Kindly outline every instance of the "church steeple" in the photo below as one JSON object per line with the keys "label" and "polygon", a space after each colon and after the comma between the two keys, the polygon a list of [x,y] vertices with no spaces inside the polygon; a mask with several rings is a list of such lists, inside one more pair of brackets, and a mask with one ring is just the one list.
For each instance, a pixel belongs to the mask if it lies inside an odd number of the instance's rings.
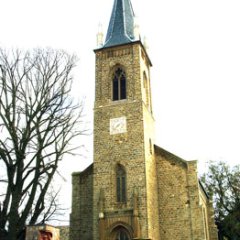
{"label": "church steeple", "polygon": [[134,13],[131,2],[130,0],[114,0],[114,3],[110,20],[107,34],[104,46],[102,47],[108,47],[125,44],[139,40],[137,35],[136,37],[135,34],[134,27],[135,29],[134,18],[135,18]]}

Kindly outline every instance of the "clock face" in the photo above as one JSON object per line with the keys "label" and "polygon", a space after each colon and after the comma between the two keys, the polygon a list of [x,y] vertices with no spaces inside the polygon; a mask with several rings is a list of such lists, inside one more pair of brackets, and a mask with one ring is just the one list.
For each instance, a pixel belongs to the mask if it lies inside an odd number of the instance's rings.
{"label": "clock face", "polygon": [[126,117],[119,117],[121,118],[116,118],[110,119],[110,133],[111,135],[116,134],[127,132],[126,123]]}

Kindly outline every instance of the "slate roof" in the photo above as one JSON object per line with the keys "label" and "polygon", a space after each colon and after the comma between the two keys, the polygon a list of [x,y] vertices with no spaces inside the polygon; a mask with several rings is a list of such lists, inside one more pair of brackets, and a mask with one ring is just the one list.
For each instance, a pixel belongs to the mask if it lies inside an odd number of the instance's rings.
{"label": "slate roof", "polygon": [[134,14],[131,2],[130,0],[115,0],[114,3],[110,20],[108,28],[108,30],[106,38],[105,43],[102,48],[134,42],[136,40],[134,36]]}

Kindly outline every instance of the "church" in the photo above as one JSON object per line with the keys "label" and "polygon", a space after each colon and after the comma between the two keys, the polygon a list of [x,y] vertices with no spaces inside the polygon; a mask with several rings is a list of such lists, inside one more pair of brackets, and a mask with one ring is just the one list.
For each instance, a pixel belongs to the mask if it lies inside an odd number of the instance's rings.
{"label": "church", "polygon": [[137,27],[134,22],[134,12],[130,0],[114,0],[113,8],[105,41],[101,46],[94,50],[96,58],[95,73],[96,77],[95,82],[94,127],[94,162],[82,172],[76,172],[72,174],[72,209],[70,219],[70,240],[206,240],[217,240],[217,229],[214,222],[214,214],[211,202],[200,182],[197,175],[197,161],[187,161],[171,153],[155,144],[154,129],[154,120],[152,108],[150,69],[152,65],[146,49],[139,35]]}

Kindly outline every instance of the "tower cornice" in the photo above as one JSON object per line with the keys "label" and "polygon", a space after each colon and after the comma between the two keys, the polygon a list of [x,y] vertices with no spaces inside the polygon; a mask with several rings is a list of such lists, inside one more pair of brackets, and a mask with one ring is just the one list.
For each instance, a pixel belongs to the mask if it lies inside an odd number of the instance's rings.
{"label": "tower cornice", "polygon": [[140,41],[142,40],[138,40],[136,41],[132,41],[134,42],[120,44],[116,46],[103,47],[92,50],[96,53],[95,54],[99,52],[113,50],[126,46],[136,45],[137,44],[141,46],[141,48],[143,51],[150,66],[152,66],[152,63],[148,54],[142,42]]}

